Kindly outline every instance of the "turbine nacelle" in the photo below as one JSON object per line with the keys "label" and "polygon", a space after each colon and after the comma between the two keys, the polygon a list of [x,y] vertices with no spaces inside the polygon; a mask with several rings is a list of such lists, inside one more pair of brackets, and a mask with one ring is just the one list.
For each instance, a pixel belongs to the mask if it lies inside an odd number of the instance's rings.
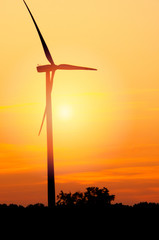
{"label": "turbine nacelle", "polygon": [[37,70],[39,73],[42,72],[48,72],[57,70],[57,66],[55,65],[49,65],[51,64],[47,65],[37,66]]}
{"label": "turbine nacelle", "polygon": [[97,69],[85,67],[77,66],[67,64],[63,64],[57,65],[53,64],[49,65],[51,64],[47,65],[38,66],[37,69],[38,72],[49,72],[59,70],[91,70],[96,71]]}

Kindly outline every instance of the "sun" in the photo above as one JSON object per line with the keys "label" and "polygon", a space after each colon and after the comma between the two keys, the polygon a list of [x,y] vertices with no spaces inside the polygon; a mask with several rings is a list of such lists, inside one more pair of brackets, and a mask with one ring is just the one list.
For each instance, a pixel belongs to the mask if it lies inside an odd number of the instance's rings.
{"label": "sun", "polygon": [[58,114],[60,119],[65,120],[69,120],[71,118],[72,114],[72,110],[70,105],[63,105],[59,106],[59,108],[58,113],[60,114]]}

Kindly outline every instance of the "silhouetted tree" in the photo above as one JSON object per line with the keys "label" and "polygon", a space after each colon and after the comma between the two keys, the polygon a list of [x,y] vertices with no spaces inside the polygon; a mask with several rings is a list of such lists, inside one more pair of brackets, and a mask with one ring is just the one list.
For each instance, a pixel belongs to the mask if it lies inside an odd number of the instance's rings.
{"label": "silhouetted tree", "polygon": [[141,203],[134,204],[133,208],[137,208],[140,209],[138,208],[143,209],[151,209],[156,208],[154,209],[159,209],[159,204],[157,203],[153,203],[149,202],[151,203],[145,202],[139,202]]}
{"label": "silhouetted tree", "polygon": [[62,190],[57,197],[58,201],[57,202],[57,206],[65,206],[72,207],[78,204],[78,206],[80,202],[81,203],[83,197],[83,193],[77,192],[73,194],[71,193],[64,193]]}
{"label": "silhouetted tree", "polygon": [[84,193],[79,192],[75,192],[73,195],[70,191],[70,193],[64,193],[62,190],[57,197],[58,201],[57,202],[57,206],[65,206],[72,207],[76,206],[81,207],[81,206],[94,207],[102,207],[109,206],[114,199],[115,199],[115,195],[111,195],[109,194],[109,190],[106,188],[105,187],[100,189],[101,188],[95,187],[88,187]]}
{"label": "silhouetted tree", "polygon": [[6,209],[8,207],[7,204],[0,204],[0,209]]}
{"label": "silhouetted tree", "polygon": [[109,191],[108,189],[104,187],[105,188],[100,189],[97,187],[89,187],[85,190],[88,190],[84,193],[85,201],[86,203],[91,206],[91,205],[94,206],[107,206],[111,204],[111,200],[112,202],[115,198],[115,195],[109,195]]}
{"label": "silhouetted tree", "polygon": [[17,209],[19,206],[15,204],[10,204],[8,207],[12,209]]}
{"label": "silhouetted tree", "polygon": [[38,203],[33,205],[31,204],[26,207],[26,208],[31,209],[44,208],[45,207],[44,204],[40,203]]}

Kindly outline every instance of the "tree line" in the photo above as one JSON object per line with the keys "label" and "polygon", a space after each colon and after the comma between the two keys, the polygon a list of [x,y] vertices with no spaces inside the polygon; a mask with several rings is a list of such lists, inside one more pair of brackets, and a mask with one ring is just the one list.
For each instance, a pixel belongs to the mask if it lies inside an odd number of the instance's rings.
{"label": "tree line", "polygon": [[[59,209],[76,208],[87,208],[118,209],[135,209],[144,208],[151,209],[155,208],[159,209],[159,203],[154,203],[142,202],[132,205],[134,206],[124,205],[121,203],[112,204],[112,203],[115,199],[115,195],[110,195],[109,191],[106,187],[101,188],[95,187],[88,187],[85,192],[65,193],[61,190],[61,192],[57,195],[57,199],[55,208]],[[41,203],[36,203],[38,204],[29,204],[29,205],[25,207],[21,205],[12,204],[6,205],[8,204],[0,204],[0,209],[41,209],[48,208],[48,207]]]}

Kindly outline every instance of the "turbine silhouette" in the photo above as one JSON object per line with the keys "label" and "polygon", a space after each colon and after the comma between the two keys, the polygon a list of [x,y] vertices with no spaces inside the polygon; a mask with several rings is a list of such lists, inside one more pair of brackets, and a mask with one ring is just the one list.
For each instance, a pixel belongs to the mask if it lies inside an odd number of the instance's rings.
{"label": "turbine silhouette", "polygon": [[[33,21],[41,41],[43,48],[46,57],[50,63],[49,65],[38,66],[37,69],[38,72],[45,72],[46,74],[46,105],[41,125],[40,129],[39,134],[40,135],[43,125],[46,116],[47,130],[47,156],[48,186],[48,207],[52,208],[53,207],[55,206],[55,186],[54,167],[53,148],[53,144],[52,123],[52,115],[51,94],[53,85],[53,81],[54,75],[56,70],[96,70],[98,69],[84,67],[65,64],[56,65],[53,60],[49,50],[43,37],[35,20],[28,6],[24,0],[23,1],[27,8]],[[50,72],[52,73],[50,78]]]}

